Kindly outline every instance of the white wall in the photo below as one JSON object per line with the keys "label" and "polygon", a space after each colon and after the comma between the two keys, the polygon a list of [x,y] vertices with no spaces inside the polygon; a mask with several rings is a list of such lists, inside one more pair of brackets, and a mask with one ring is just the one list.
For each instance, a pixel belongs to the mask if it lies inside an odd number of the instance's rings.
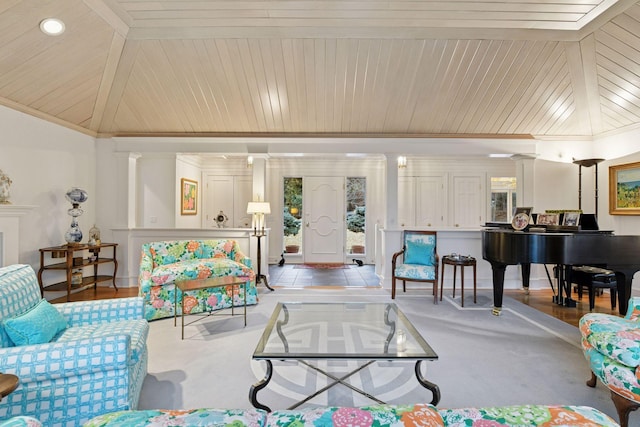
{"label": "white wall", "polygon": [[[578,166],[572,163],[561,163],[542,160],[534,160],[534,202],[533,207],[535,213],[541,213],[546,210],[567,209],[578,209]],[[582,168],[582,210],[587,213],[593,213],[594,201],[593,178],[591,174],[594,168]]]}
{"label": "white wall", "polygon": [[[178,158],[175,163],[175,185],[176,185],[174,206],[175,206],[174,214],[175,218],[175,224],[177,228],[201,228],[202,220],[203,183],[201,177],[201,167],[185,158]],[[181,189],[180,187],[182,178],[189,179],[198,183],[197,208],[197,215],[181,215]]]}
{"label": "white wall", "polygon": [[96,193],[95,187],[96,175],[96,155],[94,138],[4,107],[0,106],[0,127],[2,134],[0,141],[0,167],[12,180],[10,201],[15,205],[33,205],[37,207],[20,219],[20,237],[19,262],[33,265],[37,272],[39,265],[39,248],[65,244],[64,235],[71,222],[71,218],[66,212],[72,205],[65,199],[65,194],[68,189],[75,186],[88,191],[88,201],[81,205],[84,213],[78,220],[81,231],[86,236],[95,221],[96,215],[96,202],[102,195]]}

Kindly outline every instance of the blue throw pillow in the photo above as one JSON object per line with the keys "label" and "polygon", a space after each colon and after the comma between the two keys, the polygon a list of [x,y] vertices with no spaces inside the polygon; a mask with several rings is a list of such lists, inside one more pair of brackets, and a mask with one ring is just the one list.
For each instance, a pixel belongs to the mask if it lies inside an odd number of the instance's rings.
{"label": "blue throw pillow", "polygon": [[404,264],[412,264],[433,266],[435,264],[434,247],[432,244],[427,244],[418,242],[410,241],[406,241],[406,249],[404,259]]}
{"label": "blue throw pillow", "polygon": [[9,337],[16,346],[35,344],[40,344],[49,342],[60,332],[67,328],[67,322],[63,315],[52,305],[47,300],[42,299],[39,303],[27,311],[13,318],[6,319],[3,323],[6,332]]}

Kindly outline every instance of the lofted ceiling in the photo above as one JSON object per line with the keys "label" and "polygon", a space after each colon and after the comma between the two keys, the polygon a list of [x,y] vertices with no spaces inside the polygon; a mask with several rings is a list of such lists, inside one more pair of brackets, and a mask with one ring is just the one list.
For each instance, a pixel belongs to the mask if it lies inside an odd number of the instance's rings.
{"label": "lofted ceiling", "polygon": [[[497,0],[491,1],[421,0],[1,0],[0,5],[0,104],[96,136],[314,135],[508,137],[589,137],[640,125],[640,2],[619,0]],[[54,16],[64,21],[67,30],[61,36],[45,36],[39,29],[40,20]]]}

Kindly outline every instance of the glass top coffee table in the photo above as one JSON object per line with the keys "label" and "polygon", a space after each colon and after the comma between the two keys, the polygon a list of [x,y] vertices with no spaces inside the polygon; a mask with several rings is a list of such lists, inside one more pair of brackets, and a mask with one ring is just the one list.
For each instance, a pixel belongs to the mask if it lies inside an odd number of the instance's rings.
{"label": "glass top coffee table", "polygon": [[[253,407],[271,411],[257,400],[257,393],[268,385],[273,373],[273,361],[295,361],[330,378],[332,382],[289,408],[294,409],[335,385],[341,384],[383,405],[384,402],[344,380],[377,361],[415,361],[415,372],[418,383],[432,392],[432,404],[436,405],[440,399],[439,387],[425,378],[420,367],[424,361],[436,360],[438,356],[397,306],[393,303],[316,303],[282,302],[277,304],[252,356],[254,360],[266,361],[265,377],[251,387],[249,397]],[[315,360],[356,360],[364,362],[354,370],[339,377],[323,370],[308,362]]]}

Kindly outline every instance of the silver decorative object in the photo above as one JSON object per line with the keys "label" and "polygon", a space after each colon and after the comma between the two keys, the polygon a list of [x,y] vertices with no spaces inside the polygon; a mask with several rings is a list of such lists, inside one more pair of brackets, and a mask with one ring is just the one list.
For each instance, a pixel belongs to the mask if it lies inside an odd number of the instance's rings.
{"label": "silver decorative object", "polygon": [[219,214],[216,216],[215,221],[218,227],[218,228],[222,228],[226,227],[226,224],[228,220],[228,216],[221,210]]}
{"label": "silver decorative object", "polygon": [[10,185],[12,184],[12,180],[0,169],[0,204],[10,204],[9,198],[10,196]]}

